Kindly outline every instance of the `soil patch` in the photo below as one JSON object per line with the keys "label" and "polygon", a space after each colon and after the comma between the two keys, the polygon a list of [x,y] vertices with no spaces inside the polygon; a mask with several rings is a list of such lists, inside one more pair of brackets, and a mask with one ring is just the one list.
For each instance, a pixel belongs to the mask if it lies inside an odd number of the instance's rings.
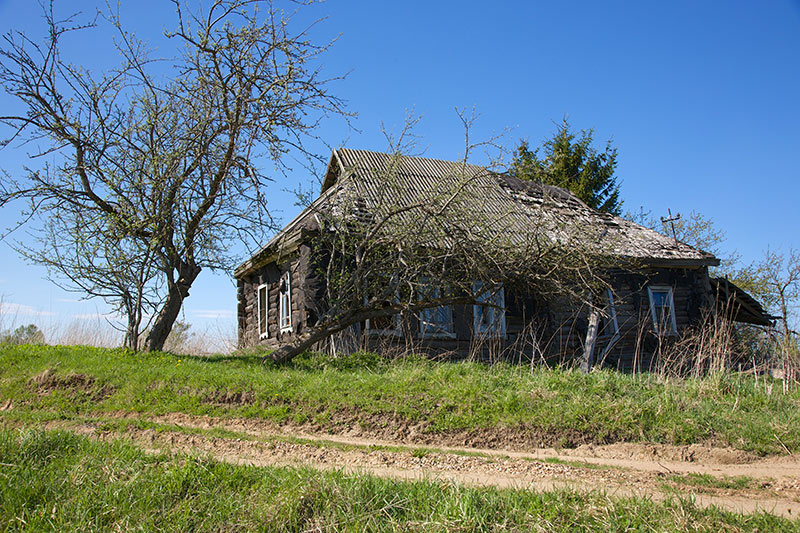
{"label": "soil patch", "polygon": [[226,391],[218,390],[216,391],[208,392],[203,395],[202,400],[203,402],[217,405],[226,405],[224,406],[235,405],[239,406],[246,405],[252,405],[256,403],[256,394],[252,391]]}
{"label": "soil patch", "polygon": [[393,413],[371,413],[355,408],[344,407],[328,413],[322,421],[311,420],[300,424],[288,420],[279,425],[290,431],[300,431],[314,433],[327,433],[354,438],[379,439],[405,444],[453,447],[463,447],[513,451],[525,451],[544,448],[573,449],[580,455],[602,456],[609,453],[615,457],[622,456],[632,458],[655,459],[688,462],[711,462],[723,464],[738,464],[756,461],[760,458],[751,453],[710,442],[690,445],[675,445],[628,443],[618,436],[609,433],[600,438],[596,434],[569,428],[547,428],[522,424],[511,426],[483,427],[464,429],[438,430],[428,421],[415,421]]}
{"label": "soil patch", "polygon": [[442,430],[435,429],[430,421],[417,421],[397,414],[382,412],[372,413],[352,407],[341,407],[333,411],[325,412],[319,421],[313,419],[299,424],[292,421],[286,421],[280,425],[289,429],[316,433],[323,432],[348,436],[380,439],[409,444],[441,446],[460,446],[495,449],[526,450],[534,448],[550,447],[573,448],[588,443],[602,444],[616,441],[613,437],[598,440],[596,436],[572,429],[547,429],[530,425],[502,426],[498,427]]}
{"label": "soil patch", "polygon": [[[381,439],[359,430],[336,433],[317,431],[314,424],[278,424],[268,421],[249,418],[223,418],[189,415],[182,413],[169,413],[165,415],[147,418],[160,423],[205,430],[218,428],[262,438],[274,436],[291,436],[358,446],[401,446],[411,448],[436,448],[444,451],[534,460],[550,459],[582,462],[591,464],[627,468],[669,474],[705,473],[726,476],[746,475],[755,478],[771,478],[792,480],[800,490],[800,455],[762,458],[743,451],[700,444],[681,446],[659,444],[623,443],[604,445],[586,445],[571,449],[536,446],[520,450],[503,447],[502,441],[495,447],[451,446],[426,434],[409,435],[405,440]],[[138,419],[139,415],[131,413],[116,413],[113,417]]]}
{"label": "soil patch", "polygon": [[58,421],[50,424],[108,441],[123,434],[145,449],[206,455],[230,463],[264,466],[309,466],[322,469],[338,469],[354,473],[364,472],[374,475],[404,479],[433,479],[474,485],[524,489],[547,490],[563,487],[581,491],[598,490],[614,496],[644,496],[662,500],[674,495],[691,496],[699,506],[715,505],[737,512],[765,511],[789,517],[800,508],[800,486],[793,486],[785,480],[764,483],[752,482],[750,487],[736,490],[707,487],[695,488],[669,481],[673,477],[662,472],[624,468],[599,468],[586,465],[556,463],[497,454],[487,456],[467,455],[425,450],[405,450],[395,451],[371,448],[344,448],[311,442],[293,442],[279,439],[253,440],[130,427],[122,432],[106,431],[95,425]]}
{"label": "soil patch", "polygon": [[698,444],[679,446],[669,446],[654,444],[626,443],[616,443],[600,446],[589,444],[580,446],[575,449],[575,455],[603,458],[628,458],[636,460],[663,460],[673,462],[681,462],[724,465],[747,464],[759,461],[759,457],[747,452],[727,447],[718,447],[710,445]]}
{"label": "soil patch", "polygon": [[93,401],[98,402],[107,398],[113,394],[115,390],[115,386],[105,383],[101,383],[94,377],[84,374],[71,372],[67,374],[62,375],[56,372],[52,369],[47,369],[29,379],[28,384],[40,395],[46,395],[56,391],[64,391],[71,395],[82,394],[86,395]]}

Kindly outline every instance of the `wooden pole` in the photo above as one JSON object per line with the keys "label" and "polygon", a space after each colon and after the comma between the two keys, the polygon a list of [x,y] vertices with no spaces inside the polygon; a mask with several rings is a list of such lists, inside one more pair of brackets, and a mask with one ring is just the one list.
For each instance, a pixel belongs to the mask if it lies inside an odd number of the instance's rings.
{"label": "wooden pole", "polygon": [[597,310],[592,310],[589,316],[589,323],[585,343],[585,348],[581,368],[584,373],[590,372],[594,362],[594,354],[597,338],[600,315]]}

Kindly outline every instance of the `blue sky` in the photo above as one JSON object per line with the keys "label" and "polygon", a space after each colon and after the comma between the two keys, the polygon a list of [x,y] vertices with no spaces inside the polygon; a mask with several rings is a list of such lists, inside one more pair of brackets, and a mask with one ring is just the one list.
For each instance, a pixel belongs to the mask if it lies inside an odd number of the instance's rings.
{"label": "blue sky", "polygon": [[[800,2],[787,0],[741,1],[609,2],[329,1],[305,11],[303,18],[326,17],[313,31],[319,40],[340,36],[324,62],[327,74],[350,74],[332,88],[358,116],[352,121],[358,131],[349,131],[341,121],[326,122],[318,133],[329,145],[382,150],[386,145],[380,133],[381,124],[399,129],[409,109],[423,117],[417,129],[427,156],[445,159],[458,157],[463,146],[462,129],[453,108],[474,106],[482,116],[474,135],[481,138],[510,127],[509,146],[524,138],[537,146],[566,114],[575,128],[595,128],[598,146],[610,138],[619,149],[618,172],[625,208],[637,212],[641,206],[655,215],[696,210],[713,219],[728,236],[727,249],[739,251],[745,261],[757,260],[766,248],[800,247],[797,207],[800,192]],[[79,295],[66,293],[45,280],[44,268],[24,264],[7,243],[0,242],[0,296],[18,323],[61,324],[108,312],[101,301],[78,302]],[[203,272],[186,302],[184,318],[200,330],[211,328],[235,329],[235,289],[230,277]],[[124,16],[141,36],[156,35],[165,28],[171,10],[169,2],[139,1],[124,6]],[[0,30],[35,28],[41,23],[37,3],[29,0],[0,0]],[[71,43],[74,60],[98,68],[111,57],[97,32]],[[285,190],[311,178],[299,170],[275,183],[275,208],[286,222],[299,210]],[[25,161],[25,148],[0,149],[0,168],[16,175]],[[55,2],[91,13],[96,2]],[[18,213],[7,206],[0,215],[0,225],[7,227]],[[3,95],[0,107],[13,104]],[[327,149],[322,143],[316,149],[323,155]]]}

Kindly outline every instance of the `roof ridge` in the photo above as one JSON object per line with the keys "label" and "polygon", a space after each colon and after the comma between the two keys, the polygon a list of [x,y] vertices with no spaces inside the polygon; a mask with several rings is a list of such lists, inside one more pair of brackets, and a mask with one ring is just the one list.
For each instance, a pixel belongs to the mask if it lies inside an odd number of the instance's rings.
{"label": "roof ridge", "polygon": [[487,168],[481,165],[464,161],[443,159],[424,156],[411,155],[400,153],[401,152],[393,153],[385,152],[373,150],[341,147],[333,151],[364,152],[372,154],[384,156],[390,156],[398,155],[404,158],[413,159],[421,159],[449,164],[462,164],[474,167]]}

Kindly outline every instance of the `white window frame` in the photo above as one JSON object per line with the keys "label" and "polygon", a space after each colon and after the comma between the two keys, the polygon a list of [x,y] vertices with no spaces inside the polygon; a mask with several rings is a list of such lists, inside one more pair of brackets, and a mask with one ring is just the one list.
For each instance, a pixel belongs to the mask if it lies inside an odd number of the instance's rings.
{"label": "white window frame", "polygon": [[[423,309],[418,313],[419,327],[419,336],[422,338],[445,338],[452,339],[456,338],[452,304]],[[442,293],[442,287],[423,280],[420,287],[429,290],[432,298],[440,298]],[[435,317],[439,309],[443,309],[447,320],[447,323],[437,323],[427,317]],[[418,290],[418,300],[423,300],[425,295]]]}
{"label": "white window frame", "polygon": [[604,320],[610,319],[612,325],[613,323],[613,330],[609,332],[607,326],[602,338],[618,336],[619,334],[619,326],[616,312],[615,303],[612,290],[608,287],[606,290],[607,303],[608,303],[606,316],[603,317]]}
{"label": "white window frame", "polygon": [[281,282],[279,286],[279,322],[280,332],[283,333],[291,332],[293,330],[292,317],[291,273],[291,271],[287,271],[281,278]]}
{"label": "white window frame", "polygon": [[[480,303],[473,305],[473,331],[475,335],[486,336],[493,336],[505,338],[506,334],[506,327],[504,287],[500,286],[488,290],[484,289],[485,284],[480,281],[474,281],[472,288],[478,302],[485,302],[493,304],[498,307],[481,305]],[[482,324],[481,317],[486,313],[490,317],[489,324]]]}
{"label": "white window frame", "polygon": [[[259,339],[264,339],[269,337],[269,289],[268,284],[262,284],[257,286],[257,310],[258,314],[257,316]],[[262,310],[262,301],[261,297],[262,289],[264,292],[264,296],[263,303],[264,307]],[[262,321],[262,313],[263,315],[263,324]]]}
{"label": "white window frame", "polygon": [[[655,333],[660,336],[669,335],[677,335],[677,327],[673,293],[673,288],[670,286],[661,286],[656,285],[652,286],[648,286],[648,292],[652,322]],[[670,331],[660,331],[654,298],[654,292],[666,292],[670,310]]]}

